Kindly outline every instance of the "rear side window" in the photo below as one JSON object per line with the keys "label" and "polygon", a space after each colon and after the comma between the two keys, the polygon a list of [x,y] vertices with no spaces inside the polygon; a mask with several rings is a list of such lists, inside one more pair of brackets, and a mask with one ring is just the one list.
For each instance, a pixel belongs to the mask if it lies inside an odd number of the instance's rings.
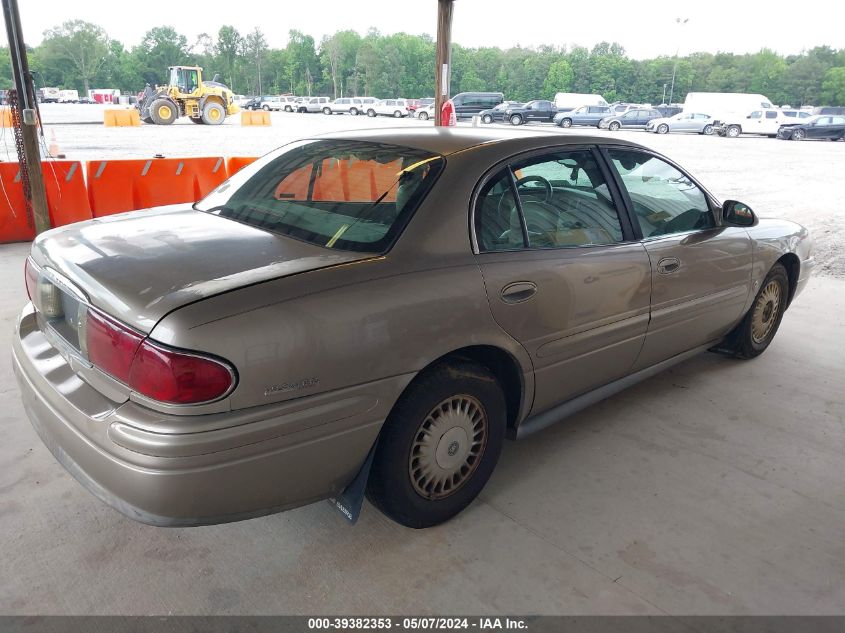
{"label": "rear side window", "polygon": [[777,112],[771,111],[767,111],[765,114],[767,119],[776,119],[777,117]]}
{"label": "rear side window", "polygon": [[294,143],[240,171],[196,205],[197,209],[324,247],[363,252],[384,252],[401,231],[431,186],[444,163],[442,157],[420,150],[405,147],[358,141],[325,140]]}
{"label": "rear side window", "polygon": [[[523,248],[555,248],[614,244],[624,239],[617,211],[600,170],[591,152],[587,150],[576,150],[533,157],[514,163],[486,183],[478,196],[475,209],[476,237],[481,251],[513,250]],[[516,197],[512,183],[516,184]]]}
{"label": "rear side window", "polygon": [[628,192],[643,235],[647,238],[694,230],[711,228],[716,225],[704,192],[683,173],[659,158],[637,151],[611,149],[608,153]]}

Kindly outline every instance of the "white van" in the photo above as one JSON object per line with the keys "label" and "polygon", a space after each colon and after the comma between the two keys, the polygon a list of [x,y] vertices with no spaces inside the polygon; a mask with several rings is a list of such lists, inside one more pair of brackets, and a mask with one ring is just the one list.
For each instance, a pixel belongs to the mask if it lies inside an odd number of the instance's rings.
{"label": "white van", "polygon": [[607,106],[608,104],[604,98],[600,95],[595,94],[573,93],[556,93],[554,100],[554,104],[559,112],[573,110],[581,106]]}
{"label": "white van", "polygon": [[746,117],[750,112],[775,110],[775,108],[770,99],[761,94],[741,93],[702,93],[692,92],[687,95],[683,107],[683,112],[702,112],[711,115],[717,124],[729,119],[735,120],[739,117]]}

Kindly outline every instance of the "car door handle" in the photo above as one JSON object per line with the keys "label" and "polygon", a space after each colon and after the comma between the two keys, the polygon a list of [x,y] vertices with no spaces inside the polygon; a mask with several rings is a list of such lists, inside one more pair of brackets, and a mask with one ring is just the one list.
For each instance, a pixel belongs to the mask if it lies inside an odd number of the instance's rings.
{"label": "car door handle", "polygon": [[501,298],[503,302],[510,304],[520,303],[529,299],[537,292],[537,285],[531,282],[514,282],[504,287],[501,292]]}
{"label": "car door handle", "polygon": [[667,257],[659,260],[657,264],[657,271],[661,274],[670,274],[675,272],[680,269],[681,263],[679,259],[675,257]]}

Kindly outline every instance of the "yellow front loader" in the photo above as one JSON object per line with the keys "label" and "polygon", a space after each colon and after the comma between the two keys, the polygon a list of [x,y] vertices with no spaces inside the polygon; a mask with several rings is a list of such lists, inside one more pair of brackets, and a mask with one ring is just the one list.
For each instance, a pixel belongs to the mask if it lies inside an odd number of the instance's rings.
{"label": "yellow front loader", "polygon": [[139,99],[137,106],[140,111],[141,119],[146,123],[161,125],[171,125],[179,116],[187,116],[196,124],[221,125],[227,116],[237,113],[240,107],[234,103],[232,91],[225,85],[217,81],[217,76],[211,81],[202,81],[202,67],[174,66],[169,68],[169,85],[153,88],[148,84]]}

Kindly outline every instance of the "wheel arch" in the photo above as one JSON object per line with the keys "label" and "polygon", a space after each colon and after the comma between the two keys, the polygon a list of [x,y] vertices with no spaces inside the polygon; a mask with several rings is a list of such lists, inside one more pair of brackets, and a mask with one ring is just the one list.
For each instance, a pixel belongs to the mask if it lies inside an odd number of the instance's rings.
{"label": "wheel arch", "polygon": [[433,367],[456,360],[466,360],[474,362],[488,369],[500,384],[505,398],[507,411],[507,429],[509,436],[514,437],[518,426],[525,414],[524,408],[526,404],[527,392],[532,386],[526,384],[524,373],[519,361],[509,352],[500,347],[492,345],[473,345],[456,349],[440,356],[430,362],[422,368],[403,390],[403,394],[415,381],[418,377]]}

